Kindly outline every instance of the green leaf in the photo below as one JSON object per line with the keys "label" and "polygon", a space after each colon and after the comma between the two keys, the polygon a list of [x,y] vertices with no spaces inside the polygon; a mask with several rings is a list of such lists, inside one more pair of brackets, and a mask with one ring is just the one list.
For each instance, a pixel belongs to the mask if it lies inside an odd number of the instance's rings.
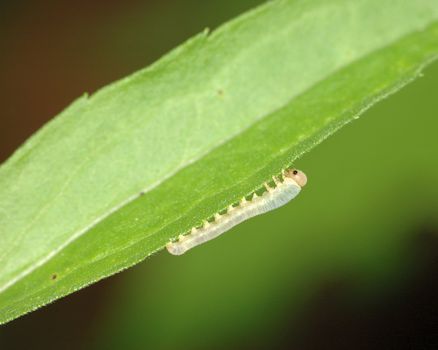
{"label": "green leaf", "polygon": [[313,0],[279,1],[269,3],[225,25],[210,35],[206,32],[195,37],[150,67],[77,101],[25,143],[0,169],[0,323],[6,322],[58,298],[130,266],[159,250],[170,240],[259,188],[274,175],[375,103],[417,77],[422,68],[438,56],[438,5],[435,0]]}

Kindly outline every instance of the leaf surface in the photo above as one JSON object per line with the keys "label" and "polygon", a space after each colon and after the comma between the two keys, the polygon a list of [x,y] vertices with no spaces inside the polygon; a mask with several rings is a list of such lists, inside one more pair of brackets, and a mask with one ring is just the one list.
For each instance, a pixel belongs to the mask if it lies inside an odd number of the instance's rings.
{"label": "leaf surface", "polygon": [[150,67],[102,89],[92,96],[79,99],[27,141],[0,169],[0,324],[137,263],[165,246],[167,242],[261,187],[263,183],[374,104],[418,76],[422,68],[436,58],[438,53],[438,3],[434,0],[407,1],[403,0],[308,0],[286,1],[277,0],[260,7],[226,24],[210,35],[206,32],[195,37]]}

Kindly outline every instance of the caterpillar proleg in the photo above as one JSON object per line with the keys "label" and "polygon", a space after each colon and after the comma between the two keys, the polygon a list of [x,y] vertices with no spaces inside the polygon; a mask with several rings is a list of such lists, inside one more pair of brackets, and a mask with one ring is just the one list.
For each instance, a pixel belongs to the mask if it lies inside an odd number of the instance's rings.
{"label": "caterpillar proleg", "polygon": [[201,229],[192,228],[191,232],[185,235],[180,235],[178,241],[169,243],[165,246],[169,252],[174,255],[181,255],[190,249],[217,237],[242,222],[248,219],[275,209],[284,205],[297,196],[301,190],[307,183],[307,176],[302,172],[295,169],[292,169],[283,171],[283,180],[273,177],[276,187],[272,188],[265,182],[266,191],[260,196],[254,193],[251,200],[242,199],[237,207],[229,206],[226,213],[221,216],[218,212],[214,217],[215,221],[210,223],[205,221]]}

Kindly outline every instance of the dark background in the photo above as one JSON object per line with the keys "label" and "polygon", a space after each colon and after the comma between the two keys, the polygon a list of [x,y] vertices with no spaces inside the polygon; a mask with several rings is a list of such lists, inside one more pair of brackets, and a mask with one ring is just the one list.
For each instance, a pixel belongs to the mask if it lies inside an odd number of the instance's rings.
{"label": "dark background", "polygon": [[[425,76],[370,111],[300,160],[297,165],[309,175],[309,185],[298,199],[284,208],[243,224],[220,239],[179,259],[162,253],[127,271],[98,283],[33,313],[0,327],[0,349],[348,349],[434,349],[438,347],[438,167],[438,98],[438,68],[436,64],[425,71]],[[207,27],[212,28],[261,2],[253,0],[218,1],[185,0],[147,1],[134,0],[124,1],[0,1],[0,161],[4,161],[23,141],[77,97],[144,67],[178,44]],[[267,237],[272,237],[272,245],[266,246]]]}

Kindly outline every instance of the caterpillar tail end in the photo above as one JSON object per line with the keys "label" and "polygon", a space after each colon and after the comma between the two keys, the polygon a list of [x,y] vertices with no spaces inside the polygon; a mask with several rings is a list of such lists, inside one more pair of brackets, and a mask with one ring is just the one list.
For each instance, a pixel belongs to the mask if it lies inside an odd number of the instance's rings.
{"label": "caterpillar tail end", "polygon": [[181,249],[181,246],[172,242],[170,242],[166,244],[166,248],[168,252],[172,255],[179,256],[185,253],[185,250]]}

